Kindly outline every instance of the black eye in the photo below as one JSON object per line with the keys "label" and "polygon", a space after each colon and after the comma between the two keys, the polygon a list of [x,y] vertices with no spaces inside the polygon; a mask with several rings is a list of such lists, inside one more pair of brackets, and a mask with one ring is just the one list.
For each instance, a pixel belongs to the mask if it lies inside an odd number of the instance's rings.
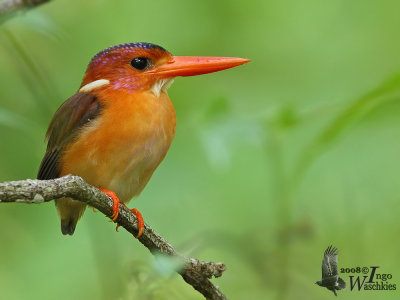
{"label": "black eye", "polygon": [[130,63],[132,67],[133,67],[138,70],[143,70],[148,67],[149,63],[148,59],[143,57],[136,57],[132,59]]}

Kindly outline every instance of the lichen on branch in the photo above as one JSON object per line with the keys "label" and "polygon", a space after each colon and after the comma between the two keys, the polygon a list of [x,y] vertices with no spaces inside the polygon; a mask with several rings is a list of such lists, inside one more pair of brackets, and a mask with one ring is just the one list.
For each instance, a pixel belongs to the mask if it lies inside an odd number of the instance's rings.
{"label": "lichen on branch", "polygon": [[[107,216],[113,215],[112,200],[105,194],[98,189],[88,184],[81,178],[77,176],[68,175],[63,177],[49,180],[29,180],[13,181],[0,183],[0,203],[20,203],[37,204],[46,202],[65,197],[69,197],[87,204],[95,208]],[[222,263],[206,262],[193,258],[188,258],[176,251],[174,247],[170,244],[147,224],[145,224],[143,234],[138,240],[153,254],[163,254],[171,256],[178,259],[183,267],[177,271],[187,283],[191,285],[208,299],[216,300],[227,299],[220,289],[209,280],[213,277],[220,277],[227,267]],[[121,205],[116,222],[134,236],[138,234],[137,220],[135,215],[125,206]]]}

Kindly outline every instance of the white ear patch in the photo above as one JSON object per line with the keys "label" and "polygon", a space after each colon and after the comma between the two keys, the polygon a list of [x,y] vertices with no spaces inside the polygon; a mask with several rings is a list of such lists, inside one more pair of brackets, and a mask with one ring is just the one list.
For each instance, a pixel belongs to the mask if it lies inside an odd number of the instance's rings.
{"label": "white ear patch", "polygon": [[89,92],[102,86],[110,84],[110,81],[105,79],[101,79],[89,83],[83,86],[79,91],[80,92]]}
{"label": "white ear patch", "polygon": [[151,88],[151,90],[156,97],[160,97],[161,92],[167,92],[167,90],[172,84],[174,80],[174,78],[167,78],[165,79],[160,79],[155,82]]}

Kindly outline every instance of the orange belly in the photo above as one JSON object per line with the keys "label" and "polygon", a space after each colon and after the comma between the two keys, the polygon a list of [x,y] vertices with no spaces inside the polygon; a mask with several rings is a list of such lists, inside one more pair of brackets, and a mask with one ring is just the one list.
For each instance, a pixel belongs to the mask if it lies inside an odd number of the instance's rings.
{"label": "orange belly", "polygon": [[[114,94],[111,99],[116,99],[110,107],[106,101],[103,102],[104,107],[100,116],[84,128],[78,139],[70,146],[61,159],[61,175],[71,174],[80,176],[89,183],[95,186],[104,188],[115,192],[121,201],[125,203],[141,192],[149,180],[154,171],[166,155],[175,134],[176,120],[174,108],[167,94],[163,92],[158,98],[151,91],[119,96]],[[105,100],[108,97],[101,95]]]}

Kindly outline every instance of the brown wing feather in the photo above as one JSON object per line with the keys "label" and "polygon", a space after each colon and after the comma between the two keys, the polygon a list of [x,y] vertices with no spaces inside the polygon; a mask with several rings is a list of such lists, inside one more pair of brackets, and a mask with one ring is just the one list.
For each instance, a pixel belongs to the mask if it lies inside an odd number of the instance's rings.
{"label": "brown wing feather", "polygon": [[60,168],[59,163],[60,159],[63,154],[66,147],[74,138],[78,133],[81,128],[94,119],[101,113],[102,106],[97,97],[97,96],[87,93],[76,93],[62,104],[56,112],[50,124],[46,134],[46,139],[48,139],[48,143],[46,153],[41,163],[37,178],[43,180],[56,178],[60,176]]}

